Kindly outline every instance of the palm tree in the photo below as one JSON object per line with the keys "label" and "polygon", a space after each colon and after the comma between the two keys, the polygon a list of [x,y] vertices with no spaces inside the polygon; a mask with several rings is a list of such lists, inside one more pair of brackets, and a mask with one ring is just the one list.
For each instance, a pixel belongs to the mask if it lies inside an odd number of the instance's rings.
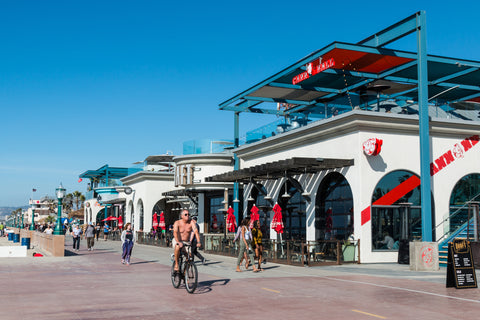
{"label": "palm tree", "polygon": [[[83,196],[81,192],[77,191],[72,192],[73,200],[74,200],[76,205],[76,210],[79,210],[80,208],[80,207],[79,203],[81,202],[83,207],[83,202],[81,198]],[[85,198],[84,196],[83,198]]]}

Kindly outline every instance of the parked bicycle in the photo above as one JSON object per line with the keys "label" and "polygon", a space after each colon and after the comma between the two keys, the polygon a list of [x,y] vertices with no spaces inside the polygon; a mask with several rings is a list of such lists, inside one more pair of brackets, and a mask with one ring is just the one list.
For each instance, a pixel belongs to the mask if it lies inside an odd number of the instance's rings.
{"label": "parked bicycle", "polygon": [[185,242],[181,249],[178,263],[179,267],[179,271],[174,271],[175,263],[173,255],[172,256],[171,278],[173,287],[178,289],[183,279],[187,292],[192,293],[196,290],[198,282],[198,271],[196,265],[194,264],[194,260],[193,256],[191,252],[191,245],[189,242]]}

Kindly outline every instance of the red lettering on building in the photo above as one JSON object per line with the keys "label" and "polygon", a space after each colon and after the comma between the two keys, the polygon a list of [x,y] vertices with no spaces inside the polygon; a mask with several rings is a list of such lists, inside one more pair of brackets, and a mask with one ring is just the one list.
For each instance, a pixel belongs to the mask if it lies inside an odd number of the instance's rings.
{"label": "red lettering on building", "polygon": [[467,138],[462,141],[461,142],[462,145],[464,149],[464,151],[468,151],[472,146],[472,144],[470,142],[469,138]]}
{"label": "red lettering on building", "polygon": [[305,65],[307,71],[303,72],[296,76],[292,78],[292,84],[296,85],[297,84],[307,79],[311,76],[315,75],[327,69],[331,68],[335,66],[335,59],[331,58],[324,62],[322,62],[322,58],[321,57],[317,60],[315,60]]}
{"label": "red lettering on building", "polygon": [[447,151],[443,156],[444,160],[445,160],[446,164],[447,165],[454,161],[455,159],[451,151],[451,150]]}

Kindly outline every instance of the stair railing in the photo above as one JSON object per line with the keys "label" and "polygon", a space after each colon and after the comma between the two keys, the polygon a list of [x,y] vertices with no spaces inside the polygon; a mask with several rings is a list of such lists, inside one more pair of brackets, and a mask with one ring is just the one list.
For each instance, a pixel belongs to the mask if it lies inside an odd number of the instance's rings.
{"label": "stair railing", "polygon": [[[461,212],[466,209],[468,209],[467,231],[469,231],[471,217],[470,213],[472,209],[473,211],[475,235],[475,239],[478,240],[478,224],[480,220],[478,217],[479,212],[478,207],[478,200],[480,200],[480,192],[471,199],[466,202],[460,207],[451,214],[450,214],[444,219],[434,227],[432,231],[436,230],[443,225],[448,221],[455,217]],[[448,237],[454,234],[456,231],[451,232],[449,231],[443,234],[437,241],[438,243],[442,242],[444,238]]]}

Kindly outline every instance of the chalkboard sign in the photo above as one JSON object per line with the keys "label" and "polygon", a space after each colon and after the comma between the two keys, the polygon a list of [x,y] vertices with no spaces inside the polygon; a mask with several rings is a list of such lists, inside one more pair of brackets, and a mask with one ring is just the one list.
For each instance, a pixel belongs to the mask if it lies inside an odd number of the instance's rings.
{"label": "chalkboard sign", "polygon": [[447,278],[446,287],[456,287],[457,289],[468,288],[477,288],[476,277],[470,242],[464,239],[454,239],[454,241],[449,243],[448,248]]}

